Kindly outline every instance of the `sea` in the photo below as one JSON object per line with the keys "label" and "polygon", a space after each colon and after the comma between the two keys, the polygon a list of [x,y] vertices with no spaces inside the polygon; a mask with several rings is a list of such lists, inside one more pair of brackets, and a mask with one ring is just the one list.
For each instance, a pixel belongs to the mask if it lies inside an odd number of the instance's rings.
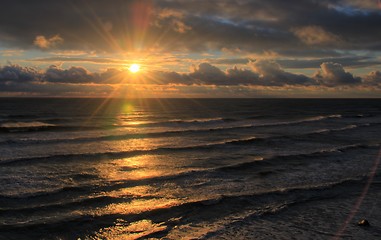
{"label": "sea", "polygon": [[[0,98],[0,240],[7,239],[177,239],[381,239],[381,172],[380,167],[381,121],[381,99],[106,99]],[[358,222],[366,218],[370,226],[359,226]]]}

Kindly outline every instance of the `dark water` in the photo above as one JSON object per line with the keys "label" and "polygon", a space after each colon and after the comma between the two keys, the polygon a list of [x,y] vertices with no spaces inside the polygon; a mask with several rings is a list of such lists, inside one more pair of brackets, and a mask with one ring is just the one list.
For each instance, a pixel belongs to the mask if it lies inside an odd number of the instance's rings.
{"label": "dark water", "polygon": [[[148,238],[185,239],[331,239],[339,236],[345,239],[381,239],[381,177],[378,165],[381,139],[381,100],[245,99],[213,99],[195,100],[187,99],[136,100],[72,99],[4,99],[0,100],[0,239],[144,239]],[[364,217],[372,224],[369,228],[358,227],[355,222]]]}

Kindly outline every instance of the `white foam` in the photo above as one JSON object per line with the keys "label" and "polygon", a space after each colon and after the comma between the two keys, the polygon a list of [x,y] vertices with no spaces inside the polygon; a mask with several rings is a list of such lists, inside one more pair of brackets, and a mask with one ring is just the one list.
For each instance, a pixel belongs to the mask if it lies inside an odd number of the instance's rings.
{"label": "white foam", "polygon": [[45,127],[54,126],[56,125],[37,121],[32,121],[34,122],[12,122],[0,124],[0,127],[5,128],[32,128]]}

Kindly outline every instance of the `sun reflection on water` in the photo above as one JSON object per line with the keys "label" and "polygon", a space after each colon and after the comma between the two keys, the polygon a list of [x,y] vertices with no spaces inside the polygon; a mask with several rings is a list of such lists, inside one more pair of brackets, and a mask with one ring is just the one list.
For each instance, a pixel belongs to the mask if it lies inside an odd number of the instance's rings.
{"label": "sun reflection on water", "polygon": [[138,221],[131,223],[129,223],[119,218],[114,226],[101,229],[99,231],[95,236],[86,239],[94,239],[125,240],[129,240],[138,239],[156,232],[165,231],[168,228],[162,223],[155,223],[150,220],[146,220],[146,219]]}
{"label": "sun reflection on water", "polygon": [[109,205],[101,209],[95,210],[94,215],[98,215],[101,216],[107,214],[121,214],[125,215],[132,214],[137,214],[158,209],[167,208],[179,205],[183,202],[178,199],[164,198],[153,198],[151,199],[136,199],[129,201],[131,202],[109,204]]}
{"label": "sun reflection on water", "polygon": [[[134,222],[129,222],[122,219],[118,219],[112,226],[100,229],[96,232],[94,236],[89,236],[85,239],[138,239],[156,232],[165,231],[168,228],[162,223],[155,223],[148,219],[145,219]],[[182,202],[176,199],[162,198],[154,198],[152,199],[135,199],[129,202],[116,204],[111,204],[103,208],[95,210],[92,214],[94,216],[99,216],[116,214],[119,215],[132,215],[157,209],[168,208],[182,204]]]}
{"label": "sun reflection on water", "polygon": [[175,174],[174,170],[172,169],[166,164],[161,161],[160,157],[153,155],[142,155],[139,156],[121,159],[113,160],[107,163],[100,164],[96,167],[98,172],[98,176],[103,179],[107,180],[109,182],[121,181],[132,180],[139,180],[164,176],[168,175]]}
{"label": "sun reflection on water", "polygon": [[[182,197],[181,188],[164,184],[159,186],[155,184],[155,178],[172,175],[176,175],[185,170],[178,167],[179,163],[173,159],[163,155],[157,154],[148,154],[133,156],[135,152],[145,151],[163,147],[167,147],[177,143],[176,141],[167,139],[163,142],[155,138],[144,138],[138,138],[124,139],[109,142],[105,141],[98,143],[100,147],[107,149],[108,152],[132,152],[133,155],[129,157],[115,159],[107,157],[94,165],[94,171],[103,184],[109,185],[110,190],[99,193],[99,195],[111,198],[112,202],[107,203],[107,205],[99,206],[81,214],[88,214],[95,217],[102,216],[123,215],[125,219],[117,219],[116,222],[98,230],[94,235],[86,237],[86,239],[137,239],[142,238],[156,232],[164,231],[168,228],[162,223],[155,223],[153,219],[136,219],[136,217],[129,222],[130,216],[136,216],[139,214],[153,211],[159,209],[166,209],[178,206],[190,200]],[[141,134],[139,125],[148,123],[149,118],[144,114],[131,102],[123,102],[117,111],[114,125],[120,127],[129,126]],[[121,132],[126,131],[125,127]]]}

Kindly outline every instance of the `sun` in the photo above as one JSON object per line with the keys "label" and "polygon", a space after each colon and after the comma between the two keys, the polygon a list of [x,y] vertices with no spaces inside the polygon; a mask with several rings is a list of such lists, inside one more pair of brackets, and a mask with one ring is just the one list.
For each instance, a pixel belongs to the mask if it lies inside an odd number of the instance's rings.
{"label": "sun", "polygon": [[129,70],[130,72],[135,73],[139,71],[140,69],[140,65],[136,64],[132,64],[129,68]]}

